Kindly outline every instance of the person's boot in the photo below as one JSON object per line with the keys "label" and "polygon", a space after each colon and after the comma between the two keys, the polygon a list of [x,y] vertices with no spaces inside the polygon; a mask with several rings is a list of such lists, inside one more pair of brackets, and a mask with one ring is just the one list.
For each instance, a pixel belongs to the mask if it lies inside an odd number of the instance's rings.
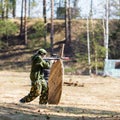
{"label": "person's boot", "polygon": [[24,100],[23,98],[18,101],[21,103],[25,103],[25,98]]}

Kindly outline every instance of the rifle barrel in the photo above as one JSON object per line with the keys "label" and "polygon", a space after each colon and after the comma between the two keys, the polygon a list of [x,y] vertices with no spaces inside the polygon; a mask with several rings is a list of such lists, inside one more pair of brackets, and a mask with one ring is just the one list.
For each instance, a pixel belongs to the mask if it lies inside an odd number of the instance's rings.
{"label": "rifle barrel", "polygon": [[65,60],[69,60],[69,57],[59,57],[61,58],[57,57],[59,58],[51,57],[46,57],[48,58],[44,58],[44,60],[59,60],[60,59]]}

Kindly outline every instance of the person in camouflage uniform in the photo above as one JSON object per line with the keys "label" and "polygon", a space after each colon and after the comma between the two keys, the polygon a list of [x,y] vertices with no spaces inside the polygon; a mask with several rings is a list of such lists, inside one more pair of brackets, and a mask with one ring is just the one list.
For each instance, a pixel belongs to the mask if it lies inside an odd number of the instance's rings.
{"label": "person in camouflage uniform", "polygon": [[48,96],[48,88],[46,80],[44,78],[44,69],[46,69],[50,68],[50,63],[44,60],[43,58],[46,56],[47,52],[47,51],[43,49],[39,49],[36,54],[32,56],[31,71],[30,75],[31,83],[31,89],[29,94],[21,99],[20,100],[21,103],[31,102],[33,100],[37,97],[39,96],[39,104],[47,104]]}

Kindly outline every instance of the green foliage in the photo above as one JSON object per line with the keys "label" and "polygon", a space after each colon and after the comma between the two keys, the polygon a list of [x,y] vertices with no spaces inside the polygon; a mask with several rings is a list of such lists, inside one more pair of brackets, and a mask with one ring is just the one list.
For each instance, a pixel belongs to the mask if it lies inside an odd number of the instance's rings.
{"label": "green foliage", "polygon": [[117,21],[118,20],[114,21],[116,20],[110,22],[110,30],[109,45],[109,58],[114,59],[120,59],[120,52],[119,54],[120,48],[120,43],[119,45],[120,39],[120,21],[119,20]]}
{"label": "green foliage", "polygon": [[0,50],[6,48],[7,47],[7,43],[4,42],[0,40]]}
{"label": "green foliage", "polygon": [[84,55],[83,55],[79,53],[77,53],[76,52],[75,57],[77,59],[77,63],[78,61],[79,63],[83,61],[85,62],[86,61],[87,63],[87,58],[88,60],[86,52]]}
{"label": "green foliage", "polygon": [[76,69],[75,67],[68,67],[70,68],[65,68],[64,72],[67,74],[68,73],[73,73],[77,70]]}
{"label": "green foliage", "polygon": [[103,58],[101,59],[105,58],[105,54],[106,50],[104,46],[98,45],[97,46],[96,50],[97,48],[97,55],[98,59],[100,59]]}
{"label": "green foliage", "polygon": [[44,36],[46,33],[44,25],[44,23],[40,21],[38,22],[37,22],[30,28],[32,32],[32,35],[30,31],[30,34],[28,36],[29,39],[32,39],[44,37]]}
{"label": "green foliage", "polygon": [[45,48],[45,49],[50,48],[50,43],[47,42],[45,45],[45,42],[43,40],[39,41],[34,39],[32,40],[30,40],[27,45],[28,48],[33,50],[38,47]]}
{"label": "green foliage", "polygon": [[8,20],[6,20],[2,21],[4,20],[0,20],[0,37],[9,36],[16,34],[18,30],[17,25],[12,22]]}
{"label": "green foliage", "polygon": [[50,43],[46,42],[48,43],[46,43],[43,41],[41,45],[41,47],[46,49],[51,47]]}
{"label": "green foliage", "polygon": [[[103,69],[105,54],[106,50],[104,46],[103,35],[103,30],[101,26],[102,26],[101,23],[101,21],[99,21],[95,24],[94,25],[94,31],[90,31],[90,51],[91,69],[95,70],[94,69],[97,64],[97,67],[101,69],[102,67]],[[77,42],[76,46],[80,45],[79,46],[79,48],[77,47],[73,48],[75,49],[75,56],[77,60],[77,62],[83,65],[84,64],[83,68],[89,69],[87,68],[89,68],[88,63],[88,57],[87,42],[87,36],[85,34],[87,33],[82,33],[79,37],[79,42]]]}
{"label": "green foliage", "polygon": [[11,38],[10,37],[14,35],[15,37],[16,32],[17,34],[18,29],[17,25],[12,22],[8,20],[0,20],[0,40],[1,38],[0,43],[0,49],[3,48],[7,48],[5,47],[9,45],[8,44]]}
{"label": "green foliage", "polygon": [[37,6],[37,2],[36,4],[35,0],[32,0],[31,3],[31,7],[33,8]]}

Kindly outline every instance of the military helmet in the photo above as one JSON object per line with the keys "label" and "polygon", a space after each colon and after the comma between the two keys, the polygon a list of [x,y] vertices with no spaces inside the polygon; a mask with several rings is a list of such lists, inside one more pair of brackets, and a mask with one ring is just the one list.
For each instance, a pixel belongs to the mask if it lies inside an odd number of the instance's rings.
{"label": "military helmet", "polygon": [[44,55],[48,53],[47,52],[46,50],[41,48],[41,49],[38,50],[38,54]]}

